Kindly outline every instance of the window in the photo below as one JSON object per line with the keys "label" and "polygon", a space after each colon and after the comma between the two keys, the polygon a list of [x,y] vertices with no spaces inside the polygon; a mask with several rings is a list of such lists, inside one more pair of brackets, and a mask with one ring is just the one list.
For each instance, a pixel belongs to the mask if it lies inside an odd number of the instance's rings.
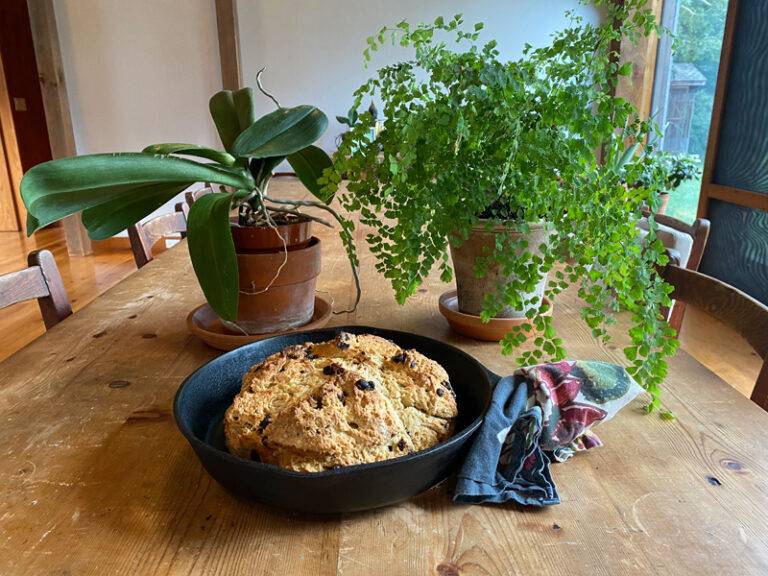
{"label": "window", "polygon": [[[674,43],[667,34],[660,40],[654,84],[652,108],[654,117],[662,128],[663,136],[659,143],[662,150],[672,153],[694,154],[702,167],[706,149],[718,72],[721,48],[728,5],[728,0],[665,0],[662,16],[662,24],[674,32]],[[701,179],[685,182],[672,193],[665,213],[690,223],[696,216]]]}

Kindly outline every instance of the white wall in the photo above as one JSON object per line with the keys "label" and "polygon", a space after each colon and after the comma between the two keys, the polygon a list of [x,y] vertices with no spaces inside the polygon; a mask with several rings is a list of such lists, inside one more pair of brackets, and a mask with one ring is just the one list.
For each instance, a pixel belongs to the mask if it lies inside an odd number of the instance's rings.
{"label": "white wall", "polygon": [[[78,154],[140,150],[149,143],[186,142],[219,147],[220,143],[208,113],[208,99],[221,85],[214,0],[58,0],[54,2]],[[383,26],[407,18],[412,24],[462,12],[467,22],[485,21],[484,39],[496,38],[503,57],[517,57],[526,41],[535,45],[547,43],[550,33],[567,25],[563,12],[572,8],[594,22],[600,18],[595,8],[581,6],[577,0],[237,0],[244,80],[247,85],[254,85],[257,70],[267,64],[265,83],[284,105],[315,104],[329,116],[330,126],[321,144],[330,151],[335,137],[343,130],[333,117],[349,110],[352,93],[377,67],[408,55],[400,48],[389,48],[377,55],[369,70],[364,69],[361,53],[367,37]],[[271,111],[273,105],[265,99],[259,102],[259,113]],[[157,212],[172,211],[174,199]]]}
{"label": "white wall", "polygon": [[[186,142],[219,147],[220,143],[208,111],[208,98],[221,87],[221,82],[214,0],[55,0],[55,8],[76,144],[78,154],[120,151],[139,151],[148,144],[164,142]],[[159,211],[173,210],[172,201]]]}
{"label": "white wall", "polygon": [[[599,12],[592,7],[584,7],[576,0],[237,0],[244,83],[255,86],[255,75],[262,66],[269,67],[264,76],[265,87],[276,95],[282,105],[314,104],[328,115],[331,124],[322,141],[323,148],[333,150],[333,140],[344,128],[335,121],[335,115],[345,115],[352,102],[352,92],[375,72],[376,67],[410,56],[404,49],[389,47],[375,58],[368,71],[363,68],[362,52],[366,45],[364,40],[385,25],[393,25],[405,18],[412,24],[432,21],[438,16],[450,17],[461,12],[467,24],[483,21],[485,26],[481,40],[497,39],[502,57],[513,58],[519,55],[525,43],[545,45],[551,33],[566,26],[565,11],[574,9],[592,22],[599,21]],[[260,113],[271,111],[273,105],[266,99],[260,102]]]}

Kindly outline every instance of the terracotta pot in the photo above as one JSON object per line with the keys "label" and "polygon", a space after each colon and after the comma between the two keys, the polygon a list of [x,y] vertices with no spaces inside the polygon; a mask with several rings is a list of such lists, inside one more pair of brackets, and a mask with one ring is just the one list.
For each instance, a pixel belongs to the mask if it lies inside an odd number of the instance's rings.
{"label": "terracotta pot", "polygon": [[309,235],[309,220],[277,226],[280,237],[285,238],[288,245],[288,257],[286,261],[282,242],[273,228],[232,228],[238,263],[240,293],[236,326],[226,322],[227,327],[235,333],[263,334],[298,328],[310,322],[314,311],[316,279],[320,271],[320,240]]}
{"label": "terracotta pot", "polygon": [[[248,253],[271,252],[277,250],[283,251],[283,238],[289,250],[306,247],[310,243],[311,237],[311,220],[299,220],[285,224],[281,224],[275,229],[264,226],[252,226],[248,227],[232,226],[233,239],[238,253]],[[233,218],[232,222],[236,224],[236,218]]]}
{"label": "terracotta pot", "polygon": [[[475,273],[475,262],[478,257],[491,253],[494,248],[497,235],[505,234],[516,240],[525,237],[529,244],[525,250],[537,255],[542,254],[538,246],[547,243],[550,232],[550,226],[542,222],[529,224],[531,232],[524,234],[509,231],[502,225],[489,228],[481,223],[474,226],[468,239],[458,247],[451,246],[451,252],[456,279],[459,312],[479,317],[482,310],[484,298],[486,294],[495,292],[498,285],[512,281],[515,276],[502,274],[499,265],[490,265],[484,277],[478,279]],[[507,306],[495,317],[500,318],[523,318],[526,310],[515,310]],[[534,290],[524,295],[525,298],[543,295],[547,278],[546,274],[541,276]]]}

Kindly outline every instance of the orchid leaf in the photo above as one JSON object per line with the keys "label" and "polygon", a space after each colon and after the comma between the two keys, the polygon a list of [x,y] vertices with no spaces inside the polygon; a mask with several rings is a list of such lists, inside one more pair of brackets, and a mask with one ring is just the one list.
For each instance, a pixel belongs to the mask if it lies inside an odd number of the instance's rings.
{"label": "orchid leaf", "polygon": [[194,156],[208,159],[225,166],[231,166],[235,164],[236,160],[232,155],[222,151],[192,144],[180,143],[164,143],[160,144],[155,144],[148,146],[142,150],[143,153],[165,155],[176,154],[183,155]]}
{"label": "orchid leaf", "polygon": [[235,91],[232,95],[239,126],[241,132],[253,124],[256,120],[256,115],[252,88],[248,87]]}
{"label": "orchid leaf", "polygon": [[238,136],[232,147],[232,152],[237,156],[247,156],[253,158],[259,158],[287,156],[296,152],[315,142],[326,130],[328,121],[324,113],[313,106],[303,105],[292,108],[281,108],[260,118]]}
{"label": "orchid leaf", "polygon": [[216,126],[222,144],[227,151],[232,152],[232,146],[241,131],[238,115],[235,106],[233,92],[229,90],[224,90],[215,94],[209,101],[209,110],[212,118]]}
{"label": "orchid leaf", "polygon": [[184,184],[168,184],[164,183],[150,185],[135,189],[132,193],[103,204],[86,209],[82,214],[82,221],[92,240],[102,240],[110,237],[126,229],[142,219],[182,192],[188,186]]}
{"label": "orchid leaf", "polygon": [[334,194],[323,193],[323,188],[318,182],[318,180],[326,168],[332,167],[332,161],[322,149],[314,145],[310,145],[297,152],[292,154],[287,157],[288,161],[305,187],[317,198],[321,201],[327,204],[331,202]]}
{"label": "orchid leaf", "polygon": [[33,167],[24,176],[21,186],[21,194],[28,211],[35,220],[26,232],[30,235],[39,228],[72,214],[129,196],[140,197],[146,186],[165,185],[183,189],[197,182],[208,182],[239,188],[253,188],[254,182],[250,174],[244,169],[224,168],[171,156],[161,156],[143,153],[125,153],[121,154],[98,154],[53,160]]}
{"label": "orchid leaf", "polygon": [[211,193],[201,197],[191,206],[188,218],[187,227],[189,254],[197,277],[204,294],[211,308],[222,318],[229,321],[235,321],[237,316],[238,298],[238,277],[237,258],[231,232],[229,214],[233,195],[226,193]]}

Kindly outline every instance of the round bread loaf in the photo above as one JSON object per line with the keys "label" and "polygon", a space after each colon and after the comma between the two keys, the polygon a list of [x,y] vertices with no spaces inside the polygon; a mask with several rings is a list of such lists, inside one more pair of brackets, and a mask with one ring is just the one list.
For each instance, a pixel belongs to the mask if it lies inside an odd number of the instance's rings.
{"label": "round bread loaf", "polygon": [[234,455],[304,472],[315,472],[346,466],[390,459],[431,447],[450,436],[457,413],[456,401],[446,371],[436,362],[413,350],[403,350],[392,342],[377,336],[342,333],[329,342],[297,344],[271,356],[245,373],[241,390],[225,414],[225,437],[228,448]]}

